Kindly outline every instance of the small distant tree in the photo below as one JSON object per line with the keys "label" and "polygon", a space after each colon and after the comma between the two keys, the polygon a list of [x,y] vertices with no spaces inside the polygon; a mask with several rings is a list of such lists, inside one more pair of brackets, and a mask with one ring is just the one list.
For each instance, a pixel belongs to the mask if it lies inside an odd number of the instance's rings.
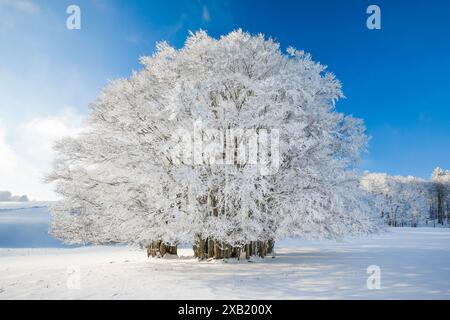
{"label": "small distant tree", "polygon": [[12,195],[12,193],[8,191],[0,191],[0,201],[4,201],[11,202],[9,201],[16,202],[25,202],[29,201],[29,199],[27,195],[18,196],[14,195]]}
{"label": "small distant tree", "polygon": [[278,43],[261,35],[253,36],[239,30],[215,40],[202,31],[190,35],[181,49],[176,49],[163,42],[158,44],[154,56],[142,57],[143,70],[134,73],[130,78],[113,81],[94,102],[83,133],[76,138],[67,138],[56,144],[57,160],[48,181],[55,181],[61,198],[51,209],[54,215],[51,233],[69,242],[96,243],[136,243],[148,248],[149,255],[175,253],[178,243],[192,242],[197,258],[218,258],[264,256],[272,251],[276,239],[287,236],[299,236],[311,238],[337,238],[349,234],[373,232],[376,228],[364,191],[359,186],[359,176],[352,170],[367,142],[362,121],[335,111],[335,102],[342,96],[341,83],[322,65],[313,61],[309,54],[289,48],[286,55],[281,52]]}
{"label": "small distant tree", "polygon": [[0,191],[0,201],[11,201],[12,194],[10,193],[12,192],[6,191]]}

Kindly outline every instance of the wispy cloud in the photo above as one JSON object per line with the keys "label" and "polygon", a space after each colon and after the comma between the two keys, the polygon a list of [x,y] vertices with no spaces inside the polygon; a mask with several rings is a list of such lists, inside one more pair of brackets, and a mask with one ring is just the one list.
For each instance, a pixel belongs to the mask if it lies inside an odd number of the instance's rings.
{"label": "wispy cloud", "polygon": [[16,10],[30,14],[36,14],[40,12],[40,8],[37,4],[30,0],[0,0],[0,6],[7,7],[9,7],[15,10]]}
{"label": "wispy cloud", "polygon": [[202,11],[202,18],[203,22],[210,22],[211,20],[210,12],[209,11],[208,7],[204,5]]}
{"label": "wispy cloud", "polygon": [[185,22],[187,19],[187,15],[184,13],[182,13],[178,20],[175,24],[170,26],[164,30],[164,32],[167,36],[169,39],[175,36],[178,32],[184,28]]}

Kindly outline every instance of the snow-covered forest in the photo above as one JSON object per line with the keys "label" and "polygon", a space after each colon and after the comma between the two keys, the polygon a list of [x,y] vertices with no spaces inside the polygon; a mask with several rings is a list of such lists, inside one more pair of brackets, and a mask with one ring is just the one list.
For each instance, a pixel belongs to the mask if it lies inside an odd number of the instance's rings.
{"label": "snow-covered forest", "polygon": [[385,223],[390,226],[409,226],[413,227],[422,226],[448,226],[450,215],[450,171],[442,169],[438,167],[433,172],[430,180],[425,180],[414,177],[390,176],[386,174],[374,173],[367,173],[363,175],[361,185],[366,190],[372,195],[371,201],[379,214]]}

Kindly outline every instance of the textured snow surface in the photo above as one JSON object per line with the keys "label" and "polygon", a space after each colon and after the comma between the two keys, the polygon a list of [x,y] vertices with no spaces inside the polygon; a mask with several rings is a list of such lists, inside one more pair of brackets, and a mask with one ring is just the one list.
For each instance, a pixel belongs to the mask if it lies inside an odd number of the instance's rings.
{"label": "textured snow surface", "polygon": [[[147,259],[144,251],[123,247],[104,247],[21,249],[0,249],[0,299],[229,299],[325,299],[329,298],[362,299],[450,299],[450,229],[414,228],[395,228],[386,233],[366,238],[352,239],[341,242],[288,240],[278,243],[276,259],[256,260],[252,263],[231,261],[227,263],[222,261],[200,262],[190,257],[191,249],[180,249],[180,259]],[[370,264],[381,267],[381,290],[367,290],[367,268]],[[79,275],[80,289],[73,288],[73,280]]]}

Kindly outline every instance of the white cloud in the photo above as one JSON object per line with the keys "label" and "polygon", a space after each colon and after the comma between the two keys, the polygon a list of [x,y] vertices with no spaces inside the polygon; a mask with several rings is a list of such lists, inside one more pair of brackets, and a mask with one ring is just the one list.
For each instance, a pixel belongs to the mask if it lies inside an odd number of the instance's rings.
{"label": "white cloud", "polygon": [[35,162],[47,163],[53,159],[53,143],[62,137],[67,136],[75,136],[80,132],[81,115],[68,108],[61,116],[57,116],[42,118],[36,118],[24,123],[19,124],[18,128],[20,135],[18,138],[18,146],[21,154],[27,158],[32,158]]}
{"label": "white cloud", "polygon": [[32,120],[24,122],[13,128],[8,128],[0,120],[0,190],[8,190],[15,194],[27,194],[31,199],[42,200],[51,200],[55,199],[55,195],[52,190],[53,186],[44,184],[42,181],[44,176],[51,168],[54,154],[52,148],[53,142],[67,135],[74,136],[80,132],[82,115],[70,110],[66,110],[62,115],[49,117],[30,119]]}
{"label": "white cloud", "polygon": [[0,0],[0,6],[5,6],[10,7],[16,10],[31,14],[36,14],[40,12],[40,10],[39,6],[32,1],[30,0]]}

